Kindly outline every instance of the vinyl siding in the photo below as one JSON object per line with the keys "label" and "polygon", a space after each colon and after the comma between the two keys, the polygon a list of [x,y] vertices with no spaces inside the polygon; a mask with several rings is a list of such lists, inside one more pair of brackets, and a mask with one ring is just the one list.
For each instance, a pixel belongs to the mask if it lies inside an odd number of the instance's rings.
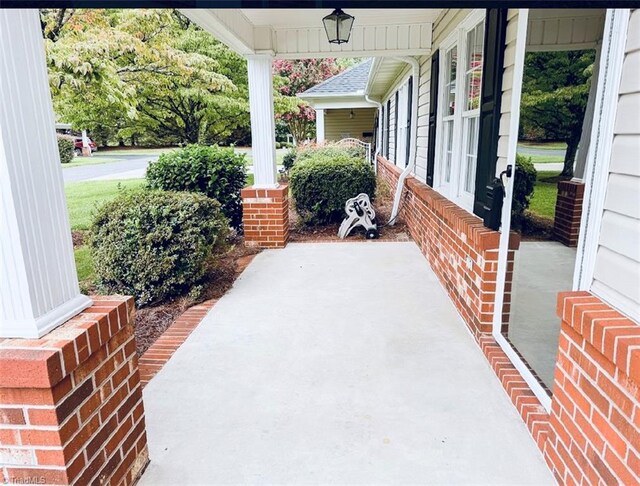
{"label": "vinyl siding", "polygon": [[518,13],[517,9],[510,9],[507,16],[508,21],[507,26],[504,65],[504,69],[502,85],[501,115],[499,129],[498,154],[498,159],[496,165],[496,176],[506,169],[509,138],[510,137],[509,128],[511,117],[510,111],[513,86],[513,77],[515,62],[515,46],[517,35],[517,31]]}
{"label": "vinyl siding", "polygon": [[[346,138],[355,138],[370,142],[372,137],[363,137],[364,132],[373,133],[374,128],[376,108],[362,108],[353,110],[345,109],[329,109],[325,111],[325,139],[329,141],[337,141]],[[350,118],[350,111],[353,111],[354,117]]]}
{"label": "vinyl siding", "polygon": [[617,109],[611,158],[601,227],[592,287],[593,292],[635,320],[640,322],[640,156],[640,84],[640,35],[640,10],[636,10],[631,15]]}

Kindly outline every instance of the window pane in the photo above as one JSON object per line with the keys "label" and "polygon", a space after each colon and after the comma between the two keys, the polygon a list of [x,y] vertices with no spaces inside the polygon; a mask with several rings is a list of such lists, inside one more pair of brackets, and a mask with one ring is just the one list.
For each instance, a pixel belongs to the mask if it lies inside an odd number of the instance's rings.
{"label": "window pane", "polygon": [[452,116],[455,112],[456,81],[457,69],[457,47],[454,47],[446,53],[446,85],[444,90],[445,92],[445,105],[444,116]]}
{"label": "window pane", "polygon": [[478,117],[471,117],[466,120],[465,126],[465,130],[467,134],[467,144],[465,152],[465,172],[464,191],[470,193],[474,193],[476,168],[477,162],[477,155],[479,131]]}
{"label": "window pane", "polygon": [[467,33],[467,43],[466,50],[467,56],[465,70],[465,95],[466,101],[465,106],[465,110],[471,110],[478,109],[480,105],[480,93],[482,77],[484,24],[482,23]]}
{"label": "window pane", "polygon": [[449,121],[445,122],[445,152],[444,157],[445,161],[444,174],[444,179],[446,183],[450,182],[451,176],[451,171],[453,148],[453,132],[454,120]]}

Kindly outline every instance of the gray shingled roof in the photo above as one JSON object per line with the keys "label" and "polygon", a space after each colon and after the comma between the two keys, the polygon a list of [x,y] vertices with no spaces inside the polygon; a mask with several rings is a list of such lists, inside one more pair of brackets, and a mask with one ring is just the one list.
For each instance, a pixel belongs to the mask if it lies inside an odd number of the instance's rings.
{"label": "gray shingled roof", "polygon": [[312,87],[299,95],[302,97],[312,97],[318,94],[336,94],[336,95],[360,92],[363,92],[366,86],[371,65],[373,59],[369,59],[361,63],[346,70],[341,73],[326,80],[319,84]]}

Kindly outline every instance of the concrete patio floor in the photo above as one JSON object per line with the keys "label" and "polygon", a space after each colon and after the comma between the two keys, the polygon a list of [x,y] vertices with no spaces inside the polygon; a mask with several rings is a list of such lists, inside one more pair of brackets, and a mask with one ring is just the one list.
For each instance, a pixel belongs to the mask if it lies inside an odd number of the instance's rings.
{"label": "concrete patio floor", "polygon": [[462,483],[467,484],[555,484],[552,477],[525,426],[415,243],[290,244],[286,249],[261,252],[167,364],[143,391],[151,462],[139,484],[368,484]]}

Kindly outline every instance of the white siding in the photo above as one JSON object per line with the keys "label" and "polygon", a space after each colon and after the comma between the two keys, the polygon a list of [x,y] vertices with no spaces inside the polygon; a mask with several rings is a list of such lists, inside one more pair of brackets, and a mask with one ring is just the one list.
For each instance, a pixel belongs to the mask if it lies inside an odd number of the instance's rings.
{"label": "white siding", "polygon": [[614,136],[605,201],[592,287],[592,291],[635,320],[640,322],[640,115],[640,45],[637,34],[640,30],[640,10],[636,10],[631,15],[614,131]]}
{"label": "white siding", "polygon": [[[374,127],[376,108],[366,108],[364,109],[331,109],[325,110],[325,139],[329,141],[337,141],[346,138],[356,138],[370,143],[372,137],[364,137],[362,133],[373,133]],[[354,115],[353,119],[349,116],[352,111]]]}
{"label": "white siding", "polygon": [[[509,133],[511,98],[513,86],[513,76],[515,60],[515,44],[517,35],[518,9],[510,9],[508,13],[508,21],[506,35],[506,40],[504,64],[504,71],[502,85],[501,116],[499,129],[498,154],[498,158],[496,166],[496,176],[506,169],[507,161],[507,154],[510,134]],[[513,135],[517,136],[517,133]]]}

